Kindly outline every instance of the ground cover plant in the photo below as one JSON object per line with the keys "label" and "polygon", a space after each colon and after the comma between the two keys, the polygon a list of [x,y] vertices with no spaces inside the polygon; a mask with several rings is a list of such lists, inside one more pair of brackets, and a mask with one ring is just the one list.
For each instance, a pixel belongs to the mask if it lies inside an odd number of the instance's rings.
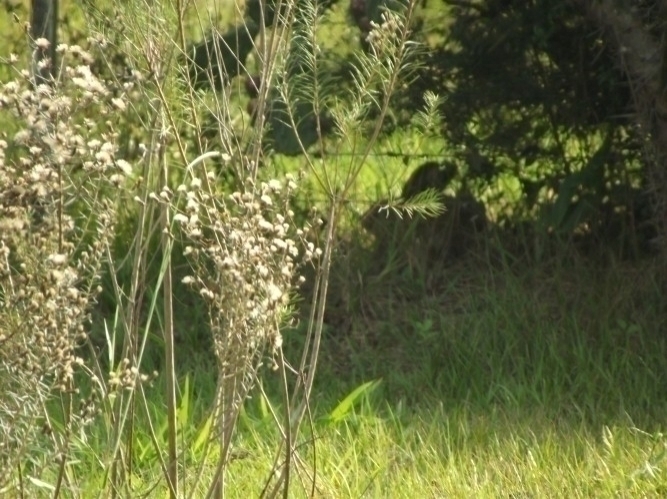
{"label": "ground cover plant", "polygon": [[[207,11],[201,2],[137,2],[81,4],[57,43],[18,23],[10,52],[3,57],[0,109],[0,494],[9,497],[660,497],[667,493],[664,263],[657,231],[639,229],[647,220],[635,207],[646,197],[646,180],[658,171],[653,137],[641,137],[629,122],[599,122],[566,112],[541,114],[541,96],[493,94],[471,103],[461,82],[479,79],[484,65],[468,65],[468,40],[457,22],[472,22],[482,52],[558,76],[552,32],[515,30],[534,58],[520,58],[521,44],[498,48],[493,3],[439,7],[415,2],[334,2],[226,3]],[[547,5],[537,2],[525,11],[513,5],[502,19],[516,26]],[[567,33],[587,32],[581,16],[568,5],[557,12],[574,16]],[[453,61],[459,69],[443,80],[427,80]],[[538,150],[532,157],[523,141],[532,133]],[[515,168],[512,145],[521,144],[521,168]],[[441,83],[452,90],[447,99],[435,93]],[[529,200],[526,185],[539,187]],[[430,59],[441,48],[444,61]]]}

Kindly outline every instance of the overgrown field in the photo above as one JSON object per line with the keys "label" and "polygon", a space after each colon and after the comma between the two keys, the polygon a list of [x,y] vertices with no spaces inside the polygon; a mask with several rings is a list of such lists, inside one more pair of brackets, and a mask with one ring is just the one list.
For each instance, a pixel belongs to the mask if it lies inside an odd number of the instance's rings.
{"label": "overgrown field", "polygon": [[[454,498],[667,497],[667,319],[665,255],[635,243],[624,226],[614,237],[601,238],[563,202],[559,216],[540,218],[540,210],[519,208],[522,183],[506,171],[488,185],[467,183],[467,170],[442,185],[408,194],[412,174],[435,159],[439,177],[459,146],[448,142],[440,114],[444,100],[428,92],[406,126],[392,97],[415,62],[410,35],[418,2],[405,2],[369,25],[364,51],[347,23],[347,4],[322,13],[310,0],[280,13],[271,29],[259,28],[241,14],[245,5],[133,1],[119,5],[84,3],[63,17],[59,71],[47,85],[37,83],[29,59],[49,47],[46,40],[19,41],[22,25],[0,20],[1,33],[15,32],[0,69],[0,497],[188,497]],[[252,34],[253,51],[241,75],[214,91],[198,88],[184,63],[190,45],[216,24],[224,31],[238,24]],[[573,134],[562,141],[563,156],[583,171],[605,152],[603,133],[596,129],[584,140]],[[344,78],[321,69],[320,52],[353,57]],[[253,69],[267,75],[268,83],[246,90]],[[552,161],[532,167],[539,174],[564,167]],[[555,188],[536,196],[559,207]],[[314,100],[308,114],[300,112],[306,95]],[[29,14],[15,5],[19,22]]]}
{"label": "overgrown field", "polygon": [[[419,276],[377,279],[365,274],[353,288],[347,308],[332,308],[313,398],[309,426],[301,444],[313,438],[317,446],[300,457],[314,462],[317,475],[315,497],[662,497],[667,490],[666,460],[667,352],[661,270],[654,262],[610,265],[569,258],[561,252],[545,263],[520,262],[519,268],[485,266],[479,254],[437,275],[441,281],[431,290]],[[278,376],[267,374],[263,381],[266,398],[257,391],[241,416],[228,477],[229,497],[256,497],[262,492],[278,440],[274,418],[282,409]],[[195,345],[184,345],[179,360],[179,426],[191,442],[186,463],[198,463],[209,428],[202,417],[214,391],[214,363]],[[136,434],[135,495],[148,490],[161,476],[149,434]],[[161,377],[147,393],[160,447],[166,445]],[[302,335],[297,329],[286,333],[286,355],[300,347]],[[297,481],[289,497],[310,497],[310,484]],[[84,476],[79,477],[91,495],[97,486],[94,476]],[[90,460],[97,452],[94,438],[81,455]],[[197,316],[184,318],[186,322],[198,322]]]}

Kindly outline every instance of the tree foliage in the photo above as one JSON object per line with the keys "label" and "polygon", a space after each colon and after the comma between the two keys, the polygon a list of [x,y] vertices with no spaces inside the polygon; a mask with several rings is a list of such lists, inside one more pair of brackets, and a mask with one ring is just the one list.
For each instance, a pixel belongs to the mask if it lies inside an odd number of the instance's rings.
{"label": "tree foliage", "polygon": [[[445,97],[440,108],[442,122],[441,133],[447,145],[440,158],[457,167],[456,185],[471,187],[494,207],[496,221],[513,224],[524,219],[539,220],[538,227],[559,234],[590,233],[605,241],[621,237],[646,242],[653,237],[656,209],[647,193],[656,183],[656,165],[663,156],[661,114],[649,110],[651,103],[662,103],[661,90],[664,86],[663,41],[664,27],[658,2],[641,2],[616,9],[611,2],[528,0],[429,0],[423,2],[420,21],[414,28],[412,37],[428,50],[420,51],[411,62],[418,70],[394,100],[394,127],[386,127],[386,133],[411,124],[416,110],[423,108],[426,91]],[[249,2],[244,24],[194,47],[195,80],[202,85],[202,75],[211,73],[214,87],[223,81],[215,73],[236,77],[249,55],[258,25],[271,26],[275,13],[271,3],[263,14],[260,2]],[[296,132],[281,119],[267,120],[273,127],[275,152],[298,154],[297,137],[307,146],[317,141],[312,122],[312,107],[306,103],[295,113],[302,118]],[[357,27],[362,48],[369,51],[368,34],[384,9],[396,7],[385,0],[350,0],[348,21]],[[328,69],[329,76],[348,74],[354,58]],[[218,40],[220,57],[211,57],[213,40]],[[337,0],[320,3],[321,9],[329,9]],[[299,79],[299,70],[291,69],[289,79]],[[222,65],[226,68],[224,72],[206,70]],[[611,35],[625,33],[625,41]],[[432,185],[438,190],[446,185]]]}

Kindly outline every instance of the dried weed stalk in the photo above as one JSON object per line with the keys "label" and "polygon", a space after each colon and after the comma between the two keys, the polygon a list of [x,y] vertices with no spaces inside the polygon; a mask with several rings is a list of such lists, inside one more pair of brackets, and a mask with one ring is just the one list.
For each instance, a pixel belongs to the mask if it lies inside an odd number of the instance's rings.
{"label": "dried weed stalk", "polygon": [[297,187],[294,177],[289,175],[282,181],[256,182],[248,177],[243,183],[243,190],[224,197],[214,194],[210,189],[209,177],[203,182],[195,177],[188,186],[182,184],[176,191],[184,196],[184,206],[174,218],[190,243],[184,251],[195,271],[184,280],[197,290],[208,306],[212,335],[219,368],[218,397],[217,409],[223,456],[227,453],[235,422],[242,404],[256,381],[256,373],[267,351],[275,363],[282,341],[280,328],[289,316],[290,295],[304,278],[298,275],[297,263],[317,258],[321,251],[303,239],[309,228],[297,228],[289,203]]}
{"label": "dried weed stalk", "polygon": [[[114,232],[116,191],[131,172],[130,164],[116,157],[114,113],[124,110],[126,104],[121,94],[113,95],[90,70],[91,56],[79,47],[60,45],[61,63],[51,84],[35,84],[29,71],[17,69],[18,57],[9,59],[18,76],[0,87],[0,120],[17,132],[0,140],[0,491],[17,483],[20,463],[34,463],[24,473],[38,477],[46,467],[53,471],[53,463],[66,458],[70,434],[90,421],[95,411],[94,397],[79,401],[76,372],[86,373],[76,349],[87,336],[91,307],[100,289],[98,282],[108,243]],[[61,395],[65,402],[64,425],[57,431],[50,422],[47,402]],[[36,41],[37,50],[48,50],[48,41],[41,39]]]}

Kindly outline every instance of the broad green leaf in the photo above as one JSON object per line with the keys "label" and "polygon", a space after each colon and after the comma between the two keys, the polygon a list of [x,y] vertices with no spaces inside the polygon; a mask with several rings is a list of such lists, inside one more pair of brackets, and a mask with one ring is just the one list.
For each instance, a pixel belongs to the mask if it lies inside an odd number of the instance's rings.
{"label": "broad green leaf", "polygon": [[333,423],[339,422],[347,417],[358,400],[374,391],[379,385],[381,381],[379,380],[373,380],[365,383],[356,388],[339,403],[328,416],[328,420]]}

